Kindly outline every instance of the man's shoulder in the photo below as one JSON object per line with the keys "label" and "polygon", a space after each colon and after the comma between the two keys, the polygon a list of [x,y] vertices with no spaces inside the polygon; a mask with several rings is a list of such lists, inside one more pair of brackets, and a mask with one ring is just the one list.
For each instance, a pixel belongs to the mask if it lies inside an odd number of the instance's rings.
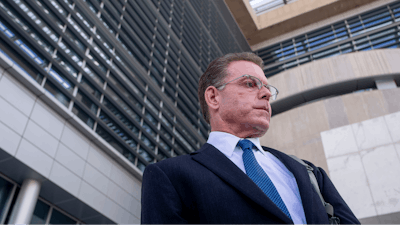
{"label": "man's shoulder", "polygon": [[176,156],[171,158],[165,159],[159,162],[150,165],[156,166],[162,169],[180,165],[181,166],[186,164],[190,162],[191,161],[191,157],[188,153],[188,155],[184,155]]}
{"label": "man's shoulder", "polygon": [[166,169],[177,168],[177,167],[181,168],[187,166],[189,166],[195,162],[192,157],[197,154],[201,152],[205,149],[210,147],[210,145],[206,143],[198,150],[194,152],[184,155],[177,156],[163,160],[159,162],[149,165],[152,166],[156,166],[160,168],[161,169]]}

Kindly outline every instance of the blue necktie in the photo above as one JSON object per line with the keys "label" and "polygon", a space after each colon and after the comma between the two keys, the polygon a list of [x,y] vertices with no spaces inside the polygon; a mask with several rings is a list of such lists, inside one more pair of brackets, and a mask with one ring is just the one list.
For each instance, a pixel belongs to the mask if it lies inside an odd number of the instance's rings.
{"label": "blue necktie", "polygon": [[252,149],[254,145],[251,141],[247,140],[239,140],[238,145],[243,149],[243,154],[242,156],[245,168],[247,174],[270,199],[290,218],[291,218],[290,214],[287,208],[274,185],[268,176],[262,168],[258,163],[253,153]]}

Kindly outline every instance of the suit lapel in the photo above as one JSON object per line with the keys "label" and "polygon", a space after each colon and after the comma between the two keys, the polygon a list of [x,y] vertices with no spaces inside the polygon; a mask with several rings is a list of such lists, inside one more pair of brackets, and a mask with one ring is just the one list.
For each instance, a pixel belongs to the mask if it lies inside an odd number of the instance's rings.
{"label": "suit lapel", "polygon": [[231,161],[217,149],[213,146],[207,143],[202,146],[201,149],[191,154],[193,159],[204,166],[216,175],[236,189],[245,195],[250,199],[255,202],[268,211],[280,219],[285,223],[293,223],[290,218],[285,215],[262,191],[250,178]]}
{"label": "suit lapel", "polygon": [[307,170],[304,165],[302,165],[293,159],[289,156],[283,153],[273,149],[265,147],[263,147],[265,151],[269,152],[275,156],[286,166],[288,170],[292,172],[296,180],[299,190],[307,222],[308,224],[313,223],[314,216],[313,215],[315,207],[313,203],[313,199],[315,196],[313,189]]}

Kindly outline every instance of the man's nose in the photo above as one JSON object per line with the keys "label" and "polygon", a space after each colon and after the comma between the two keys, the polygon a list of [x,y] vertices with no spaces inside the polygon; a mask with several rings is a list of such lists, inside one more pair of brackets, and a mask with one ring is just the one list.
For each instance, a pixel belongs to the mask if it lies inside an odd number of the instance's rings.
{"label": "man's nose", "polygon": [[263,98],[261,99],[266,98],[269,102],[269,100],[272,95],[269,89],[263,85],[259,91],[260,98]]}

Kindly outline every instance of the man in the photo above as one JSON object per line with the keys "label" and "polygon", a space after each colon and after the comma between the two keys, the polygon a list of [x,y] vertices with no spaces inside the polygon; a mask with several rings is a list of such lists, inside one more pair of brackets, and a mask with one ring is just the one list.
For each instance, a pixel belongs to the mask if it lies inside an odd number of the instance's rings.
{"label": "man", "polygon": [[[313,187],[305,167],[282,152],[261,146],[258,139],[268,131],[271,114],[270,101],[276,99],[277,89],[269,85],[262,69],[262,59],[252,53],[237,53],[225,55],[211,62],[205,73],[200,77],[198,94],[204,118],[212,125],[208,141],[197,151],[188,155],[173,158],[147,166],[143,176],[142,193],[142,210],[141,219],[142,223],[236,223],[265,223],[328,224],[329,219],[319,197]],[[327,202],[333,205],[336,215],[343,224],[360,223],[340,196],[325,172],[309,163],[313,167],[322,194]]]}

